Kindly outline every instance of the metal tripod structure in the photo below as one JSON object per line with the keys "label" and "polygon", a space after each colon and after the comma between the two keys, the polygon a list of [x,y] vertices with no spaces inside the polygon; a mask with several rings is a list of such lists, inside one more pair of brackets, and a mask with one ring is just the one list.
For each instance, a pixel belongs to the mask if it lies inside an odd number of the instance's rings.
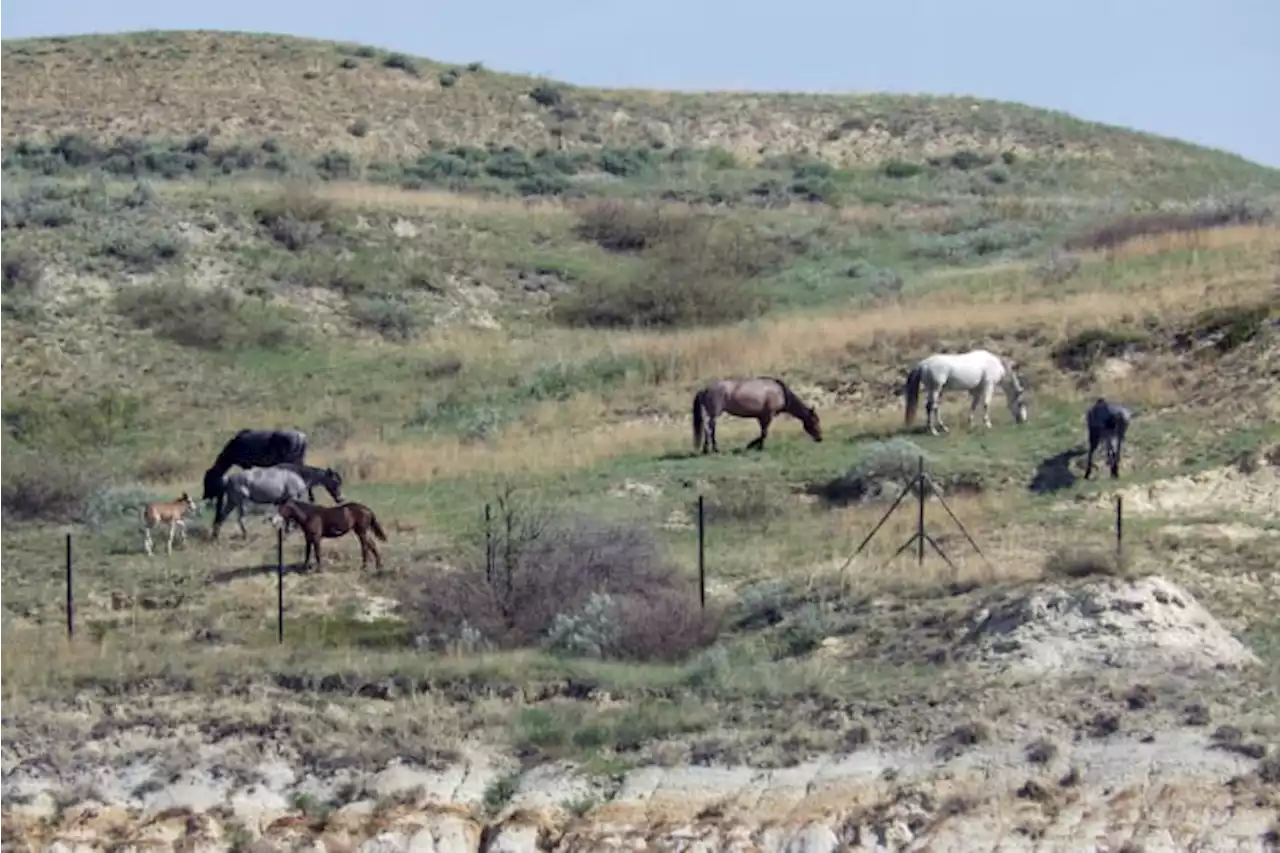
{"label": "metal tripod structure", "polygon": [[847,560],[841,572],[864,550],[913,488],[917,491],[918,497],[916,530],[883,565],[887,565],[914,545],[917,550],[918,564],[923,565],[926,542],[941,557],[954,572],[958,572],[957,568],[931,535],[927,532],[925,524],[925,507],[927,496],[931,493],[935,495],[944,509],[976,552],[989,567],[989,562],[977,544],[943,498],[941,491],[925,471],[924,460],[922,455],[918,461],[918,472],[906,485],[878,522]]}

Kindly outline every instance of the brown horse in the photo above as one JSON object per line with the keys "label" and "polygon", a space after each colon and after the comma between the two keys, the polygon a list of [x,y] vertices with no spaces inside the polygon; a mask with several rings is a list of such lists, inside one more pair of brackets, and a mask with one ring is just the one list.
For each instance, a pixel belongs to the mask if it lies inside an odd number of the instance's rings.
{"label": "brown horse", "polygon": [[800,420],[806,433],[819,443],[823,440],[817,412],[803,403],[785,383],[773,377],[758,377],[744,380],[725,379],[713,381],[695,394],[692,409],[694,447],[700,446],[704,454],[710,450],[719,453],[715,426],[716,418],[721,414],[755,418],[759,423],[761,431],[759,436],[745,447],[762,451],[771,421],[779,412],[788,414]]}
{"label": "brown horse", "polygon": [[380,554],[369,536],[370,529],[379,540],[386,542],[387,538],[375,515],[368,507],[354,502],[328,507],[292,500],[287,500],[279,504],[271,523],[279,527],[289,521],[295,522],[303,532],[307,544],[302,569],[307,570],[313,550],[315,554],[317,571],[321,570],[321,550],[320,543],[322,538],[338,538],[354,531],[361,544],[362,570],[367,569],[368,553],[373,553],[376,570],[381,571]]}

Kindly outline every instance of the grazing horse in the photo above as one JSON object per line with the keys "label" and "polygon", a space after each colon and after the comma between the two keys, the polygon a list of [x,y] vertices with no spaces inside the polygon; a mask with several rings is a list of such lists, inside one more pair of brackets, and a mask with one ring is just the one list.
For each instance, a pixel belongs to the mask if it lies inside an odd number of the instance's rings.
{"label": "grazing horse", "polygon": [[303,463],[307,447],[307,436],[297,429],[272,430],[256,429],[242,429],[235,434],[220,451],[212,466],[204,473],[202,501],[216,500],[216,514],[221,514],[224,477],[231,467],[238,466],[244,469],[259,467],[268,467],[282,463]]}
{"label": "grazing horse", "polygon": [[1121,405],[1109,402],[1099,397],[1087,412],[1085,417],[1088,436],[1088,455],[1086,461],[1085,480],[1090,479],[1093,469],[1094,454],[1099,444],[1105,442],[1105,449],[1109,468],[1112,478],[1118,478],[1118,473],[1122,447],[1128,428],[1133,416],[1131,410]]}
{"label": "grazing horse", "polygon": [[146,504],[141,513],[144,536],[144,547],[148,557],[153,555],[152,529],[161,524],[168,524],[169,530],[166,553],[171,555],[176,532],[180,542],[185,542],[185,523],[184,516],[188,511],[197,512],[198,506],[185,490],[175,502],[154,501]]}
{"label": "grazing horse", "polygon": [[331,467],[321,468],[300,463],[280,463],[272,467],[290,470],[302,477],[307,486],[308,501],[315,504],[314,491],[315,486],[321,486],[329,493],[335,504],[342,503],[341,488],[343,481],[341,474]]}
{"label": "grazing horse", "polygon": [[380,555],[369,535],[370,530],[381,541],[388,541],[385,533],[372,510],[362,504],[351,502],[332,507],[325,507],[293,500],[280,503],[271,522],[277,526],[291,522],[296,523],[303,533],[306,540],[303,569],[307,569],[313,551],[317,571],[321,571],[321,538],[339,538],[353,531],[361,543],[362,571],[366,569],[370,552],[374,556],[376,570],[381,571]]}
{"label": "grazing horse", "polygon": [[758,421],[761,431],[759,437],[747,444],[746,449],[763,450],[770,423],[778,413],[786,413],[800,420],[806,433],[817,442],[823,441],[818,413],[803,403],[785,383],[773,377],[758,377],[744,380],[724,379],[711,382],[695,394],[692,405],[693,439],[695,448],[700,446],[704,455],[710,450],[719,453],[715,423],[720,414],[754,418]]}
{"label": "grazing horse", "polygon": [[265,504],[278,504],[288,500],[302,500],[307,494],[306,481],[295,472],[283,468],[267,467],[238,471],[225,477],[222,491],[226,498],[225,504],[215,517],[211,531],[211,537],[216,539],[221,525],[234,509],[238,510],[238,522],[245,539],[249,535],[244,523],[246,503]]}
{"label": "grazing horse", "polygon": [[934,435],[950,430],[942,421],[939,406],[941,394],[946,389],[970,391],[971,400],[968,423],[972,427],[975,413],[980,403],[983,407],[983,420],[986,428],[990,429],[989,406],[997,384],[1004,392],[1016,424],[1024,424],[1029,419],[1025,392],[1017,376],[1005,360],[985,350],[979,349],[960,354],[940,353],[931,355],[918,362],[908,373],[906,384],[905,425],[910,426],[914,420],[917,409],[921,384],[927,389],[926,408],[929,432]]}

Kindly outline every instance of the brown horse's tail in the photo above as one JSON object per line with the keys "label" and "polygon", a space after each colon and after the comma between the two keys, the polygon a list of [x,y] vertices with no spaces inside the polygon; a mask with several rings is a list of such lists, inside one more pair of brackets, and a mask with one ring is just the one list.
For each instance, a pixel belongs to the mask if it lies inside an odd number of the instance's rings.
{"label": "brown horse's tail", "polygon": [[378,539],[382,541],[387,541],[387,537],[383,529],[374,514],[370,511],[370,528]]}
{"label": "brown horse's tail", "polygon": [[694,396],[692,406],[692,419],[693,441],[695,449],[699,448],[703,442],[704,434],[704,408],[703,406],[706,393],[705,389],[697,392]]}
{"label": "brown horse's tail", "polygon": [[918,409],[919,393],[923,370],[920,365],[915,365],[908,374],[906,382],[905,395],[906,402],[905,415],[905,425],[909,426],[913,423]]}

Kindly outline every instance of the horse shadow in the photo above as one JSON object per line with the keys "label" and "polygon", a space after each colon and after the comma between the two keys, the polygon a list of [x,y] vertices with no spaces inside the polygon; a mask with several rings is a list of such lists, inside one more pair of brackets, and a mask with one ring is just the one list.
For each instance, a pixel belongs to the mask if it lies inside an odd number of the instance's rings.
{"label": "horse shadow", "polygon": [[1070,470],[1070,461],[1087,453],[1087,449],[1082,446],[1076,446],[1067,450],[1042,460],[1028,485],[1029,491],[1036,494],[1048,494],[1070,488],[1076,484],[1080,478]]}
{"label": "horse shadow", "polygon": [[[206,581],[206,585],[224,585],[240,580],[266,575],[275,574],[279,568],[276,563],[271,563],[226,570],[211,574]],[[300,564],[285,564],[284,569],[284,574],[288,575],[292,574],[297,575],[306,574]]]}

